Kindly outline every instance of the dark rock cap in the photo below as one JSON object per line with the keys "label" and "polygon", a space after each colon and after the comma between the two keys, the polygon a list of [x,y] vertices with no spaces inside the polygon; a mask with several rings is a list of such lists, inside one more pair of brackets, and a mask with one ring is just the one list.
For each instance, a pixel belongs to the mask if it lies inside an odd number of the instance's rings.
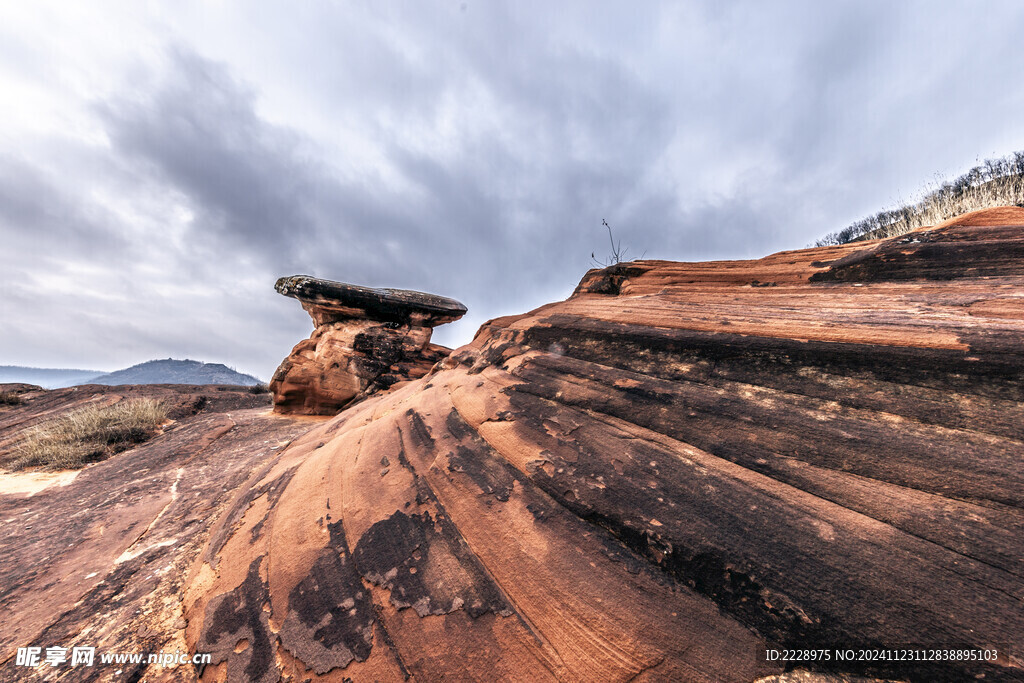
{"label": "dark rock cap", "polygon": [[384,321],[409,322],[430,327],[460,319],[467,311],[467,307],[454,299],[416,291],[386,288],[372,288],[301,275],[279,278],[275,286],[276,291],[283,295],[298,299],[317,322],[350,318],[367,318]]}

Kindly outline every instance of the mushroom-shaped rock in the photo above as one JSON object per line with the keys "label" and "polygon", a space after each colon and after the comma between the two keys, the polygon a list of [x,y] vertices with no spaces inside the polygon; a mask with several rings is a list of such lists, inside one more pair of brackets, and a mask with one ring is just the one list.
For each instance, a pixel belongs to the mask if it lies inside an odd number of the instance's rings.
{"label": "mushroom-shaped rock", "polygon": [[280,278],[274,287],[279,293],[298,299],[317,327],[310,338],[299,343],[277,369],[270,384],[276,412],[303,414],[334,414],[353,401],[386,389],[401,381],[423,377],[439,361],[451,353],[449,348],[429,343],[433,327],[461,318],[468,311],[462,303],[445,297],[409,290],[367,287],[300,275]]}
{"label": "mushroom-shaped rock", "polygon": [[416,291],[387,288],[371,288],[302,275],[280,278],[274,287],[280,294],[298,299],[317,325],[351,319],[367,319],[385,322],[395,322],[430,328],[459,319],[467,312],[466,307],[458,301],[445,297]]}

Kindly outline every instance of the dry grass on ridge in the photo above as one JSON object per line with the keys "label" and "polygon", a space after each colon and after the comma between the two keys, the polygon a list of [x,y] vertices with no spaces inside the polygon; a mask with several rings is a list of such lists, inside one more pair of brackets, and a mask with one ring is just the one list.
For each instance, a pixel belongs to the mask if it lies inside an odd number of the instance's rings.
{"label": "dry grass on ridge", "polygon": [[27,429],[23,438],[4,459],[2,465],[11,470],[19,470],[34,467],[51,470],[80,468],[89,463],[99,461],[147,440],[156,434],[158,427],[167,420],[166,410],[159,401],[144,398],[127,400],[105,407],[90,406],[78,409]]}
{"label": "dry grass on ridge", "polygon": [[852,242],[867,239],[887,238],[904,234],[917,228],[937,224],[954,217],[971,211],[1002,206],[1024,205],[1024,152],[1017,152],[1004,158],[984,161],[955,180],[942,183],[923,196],[920,201],[870,216],[839,231],[831,233],[814,244],[819,247]]}

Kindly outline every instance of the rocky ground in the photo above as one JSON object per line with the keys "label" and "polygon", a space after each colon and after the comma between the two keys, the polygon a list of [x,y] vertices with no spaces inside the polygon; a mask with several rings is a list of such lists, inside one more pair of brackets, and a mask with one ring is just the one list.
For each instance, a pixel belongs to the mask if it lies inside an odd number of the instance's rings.
{"label": "rocky ground", "polygon": [[[1024,209],[981,212],[889,240],[786,252],[753,261],[701,263],[633,262],[587,273],[572,297],[525,314],[491,321],[424,377],[369,396],[331,418],[290,418],[258,409],[204,410],[140,448],[87,468],[69,484],[22,496],[0,496],[0,598],[5,620],[2,676],[17,680],[16,646],[94,644],[118,651],[198,650],[213,655],[205,668],[63,671],[69,680],[277,680],[853,681],[859,676],[906,681],[1024,681]],[[764,658],[765,649],[874,649],[912,646],[997,648],[997,661],[841,662],[834,660],[784,664]]]}
{"label": "rocky ground", "polygon": [[[309,429],[310,421],[271,415],[269,394],[252,394],[247,387],[152,385],[111,387],[92,385],[50,391],[5,385],[0,390],[20,389],[24,404],[0,409],[0,452],[11,447],[21,429],[90,403],[112,404],[127,397],[152,397],[164,402],[173,421],[153,440],[75,473],[0,473],[0,606],[4,628],[0,632],[0,680],[142,680],[153,680],[145,665],[43,666],[32,668],[16,666],[17,646],[64,647],[96,647],[98,652],[172,652],[186,647],[180,601],[184,577],[207,537],[210,521],[223,511],[240,483],[275,459],[291,439]],[[196,676],[191,666],[160,671],[170,680],[190,680]]]}

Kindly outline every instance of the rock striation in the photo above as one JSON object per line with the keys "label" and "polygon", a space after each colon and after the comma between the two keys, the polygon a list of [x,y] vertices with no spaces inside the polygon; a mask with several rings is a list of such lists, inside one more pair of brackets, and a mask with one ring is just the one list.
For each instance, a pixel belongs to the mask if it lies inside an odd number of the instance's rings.
{"label": "rock striation", "polygon": [[302,436],[241,488],[194,567],[184,596],[189,647],[214,654],[203,680],[458,680],[750,681],[783,673],[783,665],[757,655],[767,648],[893,648],[907,645],[999,647],[996,661],[810,661],[799,666],[828,674],[817,680],[856,680],[855,675],[918,681],[1024,681],[1024,208],[976,213],[893,239],[779,253],[759,260],[698,263],[639,261],[588,272],[570,299],[484,324],[474,339],[417,381],[353,406]]}
{"label": "rock striation", "polygon": [[281,294],[298,299],[314,321],[316,328],[310,338],[299,343],[277,369],[270,384],[276,412],[318,415],[333,415],[350,403],[406,380],[423,377],[434,364],[448,355],[450,349],[429,342],[433,327],[462,318],[467,309],[461,303],[444,297],[408,290],[369,288],[300,275],[278,279],[275,289]]}
{"label": "rock striation", "polygon": [[[308,420],[268,414],[269,396],[230,386],[163,385],[89,386],[46,391],[38,388],[22,393],[23,403],[0,411],[0,469],[23,431],[87,405],[111,405],[138,397],[161,400],[173,422],[152,440],[72,473],[0,473],[0,605],[3,611],[0,639],[0,682],[136,680],[172,682],[196,680],[192,664],[167,667],[143,661],[104,665],[99,660],[102,652],[183,652],[187,649],[180,599],[184,578],[207,540],[211,520],[226,512],[238,487],[278,454],[289,440],[309,430]],[[20,647],[66,647],[69,658],[74,647],[96,647],[94,666],[19,666],[16,653]]]}
{"label": "rock striation", "polygon": [[[85,403],[149,394],[173,403],[177,422],[158,437],[33,493],[0,487],[0,600],[7,626],[0,635],[0,680],[293,681],[805,681],[809,682],[1024,680],[1024,208],[974,213],[894,239],[779,253],[758,260],[705,263],[635,262],[587,272],[573,296],[527,313],[493,320],[423,377],[377,393],[326,419],[275,415],[248,402],[267,397],[214,387],[94,387],[22,393],[23,403],[0,410],[0,457],[24,428]],[[209,665],[168,667],[141,662],[75,669],[17,665],[17,647],[94,646],[100,652],[205,652]],[[787,665],[764,657],[765,648],[889,649],[911,645],[995,648],[992,662],[964,658],[816,660]]]}

